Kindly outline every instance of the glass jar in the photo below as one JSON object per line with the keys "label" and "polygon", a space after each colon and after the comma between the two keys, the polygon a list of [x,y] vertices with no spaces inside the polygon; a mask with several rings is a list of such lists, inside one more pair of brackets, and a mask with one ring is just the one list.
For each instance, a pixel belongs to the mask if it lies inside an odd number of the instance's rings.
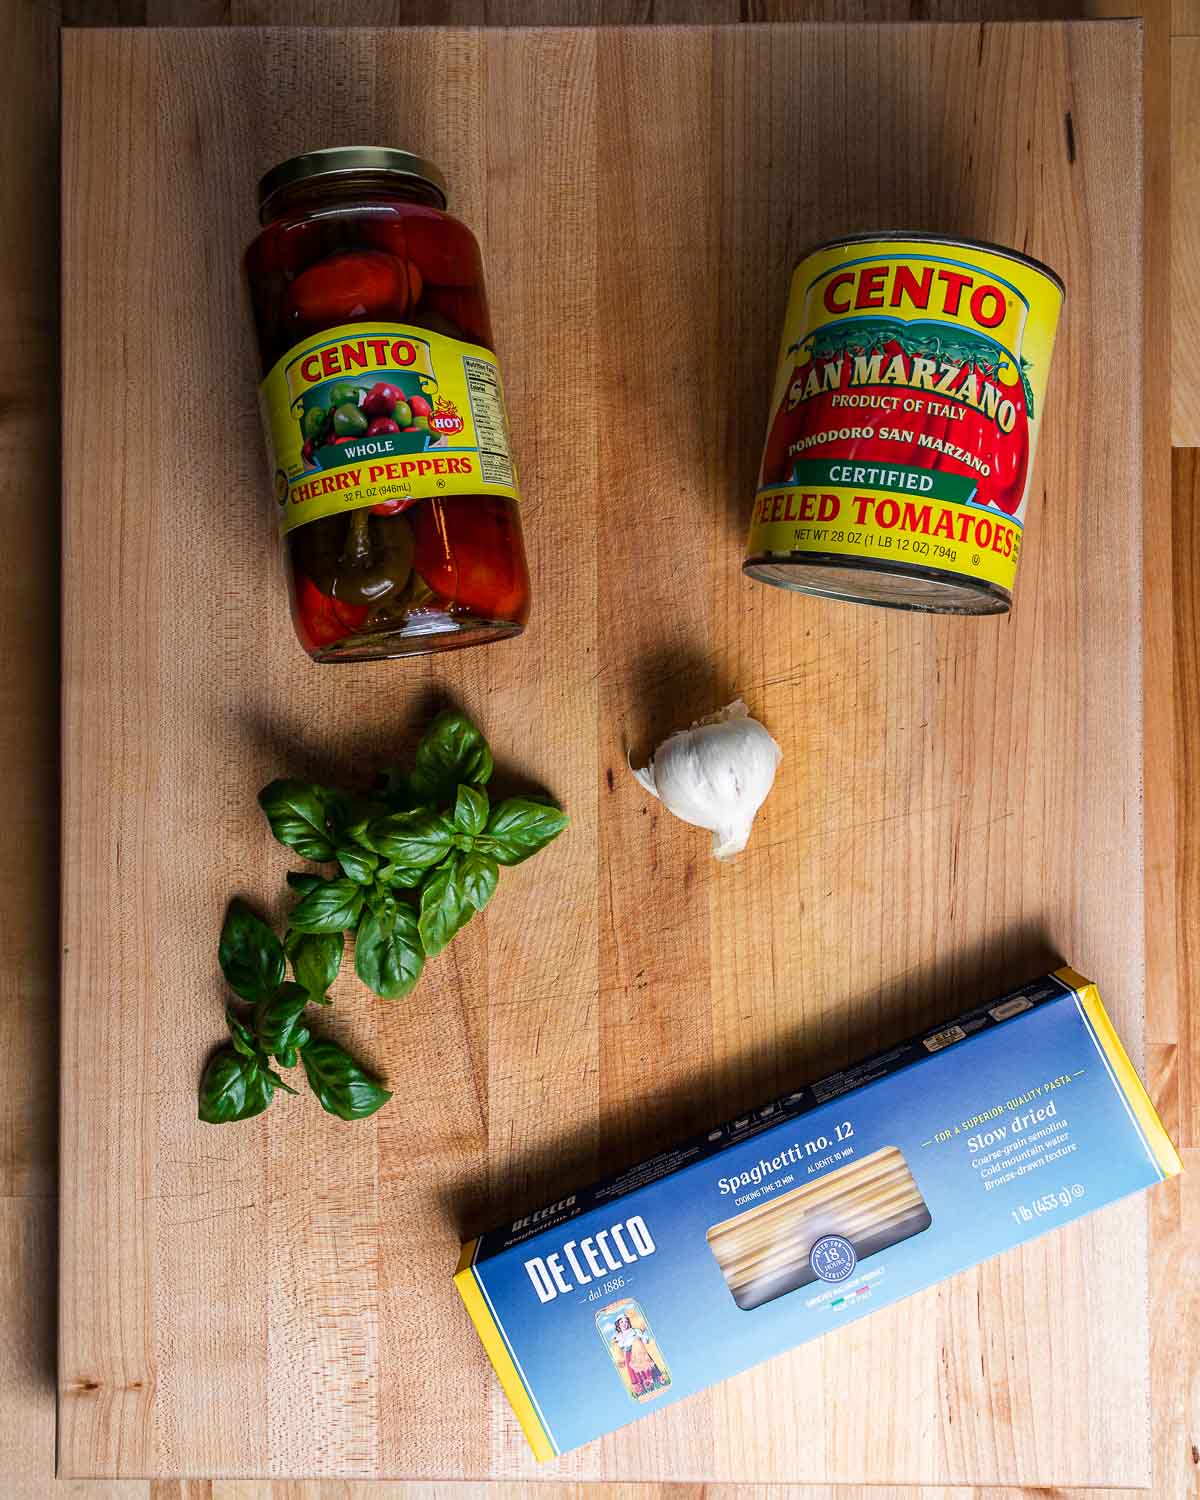
{"label": "glass jar", "polygon": [[259,186],[261,231],[246,251],[245,264],[261,359],[261,402],[286,553],[294,624],[304,648],[317,661],[364,661],[483,643],[521,633],[529,613],[529,588],[500,372],[496,361],[478,246],[470,230],[445,212],[446,185],[437,167],[398,149],[347,146],[292,157],[266,174]]}

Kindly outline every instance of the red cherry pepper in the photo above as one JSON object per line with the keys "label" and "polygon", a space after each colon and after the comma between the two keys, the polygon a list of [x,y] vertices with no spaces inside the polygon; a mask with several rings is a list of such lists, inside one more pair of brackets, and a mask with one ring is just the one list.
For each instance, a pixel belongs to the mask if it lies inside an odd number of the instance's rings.
{"label": "red cherry pepper", "polygon": [[409,307],[410,291],[407,263],[378,249],[330,255],[300,274],[289,288],[288,307],[292,316],[315,327],[329,326],[338,322],[364,318],[401,318]]}
{"label": "red cherry pepper", "polygon": [[398,424],[389,416],[381,416],[374,419],[368,424],[365,436],[369,437],[387,433],[395,433],[401,430]]}
{"label": "red cherry pepper", "polygon": [[425,283],[443,287],[472,288],[482,281],[482,272],[478,250],[474,238],[462,224],[448,215],[418,208],[405,215],[403,223],[405,252],[418,268]]}
{"label": "red cherry pepper", "polygon": [[418,394],[408,398],[408,404],[414,417],[421,416],[428,418],[432,415],[433,409],[431,404],[425,397]]}
{"label": "red cherry pepper", "polygon": [[398,387],[386,382],[377,382],[367,393],[362,403],[362,409],[368,417],[378,418],[391,417],[399,403],[404,399],[403,393]]}
{"label": "red cherry pepper", "polygon": [[370,514],[381,516],[392,516],[400,513],[414,503],[412,497],[396,497],[386,501],[378,503],[370,507]]}
{"label": "red cherry pepper", "polygon": [[258,274],[278,274],[282,272],[294,276],[320,256],[323,242],[323,232],[320,224],[312,220],[289,224],[277,224],[264,231],[255,247]]}
{"label": "red cherry pepper", "polygon": [[327,646],[356,633],[365,624],[369,611],[367,606],[350,605],[321,592],[308,577],[297,572],[295,576],[294,617],[298,633],[304,645],[311,651]]}
{"label": "red cherry pepper", "polygon": [[355,237],[365,243],[386,251],[396,257],[408,261],[409,255],[404,220],[397,215],[372,215],[354,226]]}
{"label": "red cherry pepper", "polygon": [[455,326],[464,340],[481,344],[489,348],[494,347],[489,313],[476,287],[450,287],[434,286],[426,292],[426,305],[440,314]]}
{"label": "red cherry pepper", "polygon": [[488,619],[515,619],[525,610],[528,593],[528,575],[512,547],[509,521],[502,505],[467,496],[426,502],[415,509],[411,518],[415,541],[413,567],[435,593]]}

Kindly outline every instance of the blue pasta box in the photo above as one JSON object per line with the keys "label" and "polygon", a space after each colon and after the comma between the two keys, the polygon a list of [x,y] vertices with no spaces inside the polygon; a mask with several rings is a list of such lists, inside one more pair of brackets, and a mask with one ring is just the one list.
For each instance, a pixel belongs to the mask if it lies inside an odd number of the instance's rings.
{"label": "blue pasta box", "polygon": [[1180,1171],[1181,1163],[1090,981],[1065,967],[814,1084],[804,1086],[611,1178],[570,1194],[466,1244],[454,1280],[510,1403],[539,1461],[554,1457],[811,1339]]}

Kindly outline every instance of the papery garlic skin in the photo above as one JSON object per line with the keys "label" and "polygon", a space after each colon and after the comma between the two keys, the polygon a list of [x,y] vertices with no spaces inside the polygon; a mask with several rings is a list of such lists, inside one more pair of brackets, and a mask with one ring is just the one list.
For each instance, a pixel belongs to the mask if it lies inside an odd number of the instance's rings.
{"label": "papery garlic skin", "polygon": [[659,799],[672,814],[691,825],[708,829],[714,833],[714,856],[721,860],[733,857],[746,846],[755,815],[771,789],[782,751],[765,727],[750,716],[746,704],[740,699],[686,729],[671,734],[655,751],[648,766],[640,771],[630,767],[640,784]]}

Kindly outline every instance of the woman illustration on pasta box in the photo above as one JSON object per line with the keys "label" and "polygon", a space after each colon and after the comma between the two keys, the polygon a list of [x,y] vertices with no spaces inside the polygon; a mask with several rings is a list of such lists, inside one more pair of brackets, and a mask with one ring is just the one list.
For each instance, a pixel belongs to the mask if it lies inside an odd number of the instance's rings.
{"label": "woman illustration on pasta box", "polygon": [[671,1376],[640,1304],[632,1299],[623,1299],[602,1309],[596,1315],[597,1328],[630,1395],[637,1401],[650,1400],[671,1384]]}

